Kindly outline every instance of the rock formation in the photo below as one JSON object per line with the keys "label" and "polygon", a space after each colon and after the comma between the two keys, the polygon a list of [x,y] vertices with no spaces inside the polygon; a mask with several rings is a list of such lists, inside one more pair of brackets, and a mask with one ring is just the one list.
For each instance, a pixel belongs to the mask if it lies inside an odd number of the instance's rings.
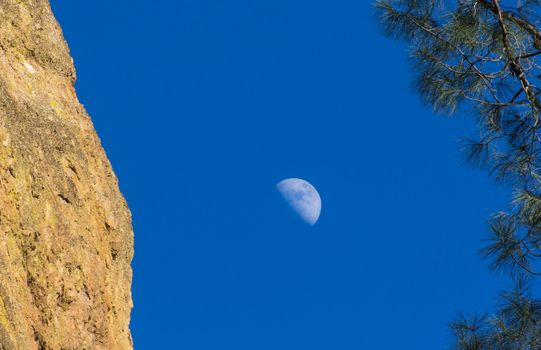
{"label": "rock formation", "polygon": [[131,306],[131,261],[133,253],[133,237],[130,212],[119,190],[117,181],[87,113],[78,101],[74,88],[75,72],[68,48],[47,0],[0,0],[0,350],[19,350],[132,349],[129,322]]}

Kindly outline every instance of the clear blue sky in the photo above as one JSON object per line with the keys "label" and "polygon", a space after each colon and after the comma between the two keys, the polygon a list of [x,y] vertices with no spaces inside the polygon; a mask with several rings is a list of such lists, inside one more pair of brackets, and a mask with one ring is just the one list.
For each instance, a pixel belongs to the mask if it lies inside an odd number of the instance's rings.
{"label": "clear blue sky", "polygon": [[[446,325],[457,311],[489,311],[502,285],[478,256],[487,216],[506,202],[505,192],[480,173],[461,165],[457,140],[472,133],[472,125],[464,116],[453,119],[434,115],[410,93],[405,48],[382,37],[375,28],[369,1],[247,1],[173,0],[151,1],[123,0],[53,1],[53,7],[70,45],[78,72],[77,93],[92,117],[133,213],[135,238],[132,329],[136,350],[173,349],[200,350],[443,349],[451,342]],[[317,187],[324,202],[320,220],[314,227],[307,226],[284,205],[274,185],[286,177],[302,177]]]}

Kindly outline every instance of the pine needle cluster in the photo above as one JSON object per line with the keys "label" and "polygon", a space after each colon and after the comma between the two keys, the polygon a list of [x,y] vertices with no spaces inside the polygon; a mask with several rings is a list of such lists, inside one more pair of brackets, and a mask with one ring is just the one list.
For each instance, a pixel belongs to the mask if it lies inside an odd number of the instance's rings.
{"label": "pine needle cluster", "polygon": [[489,234],[481,254],[490,261],[490,268],[509,272],[515,282],[515,288],[502,294],[501,304],[491,316],[460,316],[449,325],[455,338],[455,348],[465,350],[502,349],[541,349],[541,300],[535,298],[528,285],[541,275],[541,99],[541,0],[460,0],[456,1],[432,0],[380,0],[375,3],[378,24],[386,36],[409,43],[411,64],[414,75],[412,87],[423,102],[432,106],[436,111],[450,114],[466,111],[474,115],[479,136],[463,144],[463,152],[467,164],[484,170],[511,190],[514,195],[509,211],[497,213],[489,219]]}

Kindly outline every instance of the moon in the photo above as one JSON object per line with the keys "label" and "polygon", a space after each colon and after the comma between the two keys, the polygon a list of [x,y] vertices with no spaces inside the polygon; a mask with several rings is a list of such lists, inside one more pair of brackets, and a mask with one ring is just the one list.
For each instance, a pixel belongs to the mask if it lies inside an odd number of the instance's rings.
{"label": "moon", "polygon": [[289,178],[281,181],[275,186],[289,206],[300,216],[303,221],[312,226],[316,223],[319,218],[321,210],[321,199],[319,194],[315,187],[305,180],[297,178]]}

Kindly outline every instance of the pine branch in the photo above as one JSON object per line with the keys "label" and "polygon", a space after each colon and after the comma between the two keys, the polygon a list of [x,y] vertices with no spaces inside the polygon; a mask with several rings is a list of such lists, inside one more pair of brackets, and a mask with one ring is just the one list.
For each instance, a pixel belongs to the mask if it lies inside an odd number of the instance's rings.
{"label": "pine branch", "polygon": [[518,16],[514,13],[509,11],[501,11],[499,4],[497,7],[495,1],[483,0],[477,0],[477,3],[481,4],[485,8],[493,12],[494,14],[499,15],[498,13],[501,13],[502,18],[508,20],[512,22],[524,30],[528,32],[535,38],[541,38],[541,31],[534,25],[529,22]]}
{"label": "pine branch", "polygon": [[502,303],[491,317],[461,317],[450,324],[455,340],[455,348],[463,350],[526,350],[541,349],[541,301],[532,298],[525,285],[523,276],[538,277],[541,273],[537,269],[541,260],[541,176],[536,174],[541,167],[541,141],[539,119],[541,89],[531,82],[541,79],[541,65],[538,61],[541,53],[541,33],[537,26],[528,16],[526,12],[541,7],[541,0],[523,0],[514,7],[503,7],[500,0],[470,0],[448,1],[451,9],[435,6],[436,0],[379,0],[376,5],[380,12],[380,21],[386,35],[408,42],[414,49],[414,70],[417,75],[414,87],[421,98],[439,110],[447,109],[453,112],[460,106],[473,109],[478,117],[479,139],[464,144],[465,163],[486,170],[517,192],[509,213],[500,213],[489,221],[489,242],[481,251],[485,258],[489,258],[491,267],[509,272],[517,280],[515,290],[503,294]]}
{"label": "pine branch", "polygon": [[535,129],[539,121],[538,109],[541,105],[533,92],[530,84],[526,76],[525,71],[521,64],[519,59],[513,55],[513,51],[509,42],[507,26],[504,21],[504,15],[500,7],[499,0],[492,0],[493,8],[497,17],[502,33],[502,40],[504,48],[504,53],[506,54],[511,72],[513,75],[517,76],[520,81],[524,91],[531,103],[536,115],[536,119],[533,128]]}

